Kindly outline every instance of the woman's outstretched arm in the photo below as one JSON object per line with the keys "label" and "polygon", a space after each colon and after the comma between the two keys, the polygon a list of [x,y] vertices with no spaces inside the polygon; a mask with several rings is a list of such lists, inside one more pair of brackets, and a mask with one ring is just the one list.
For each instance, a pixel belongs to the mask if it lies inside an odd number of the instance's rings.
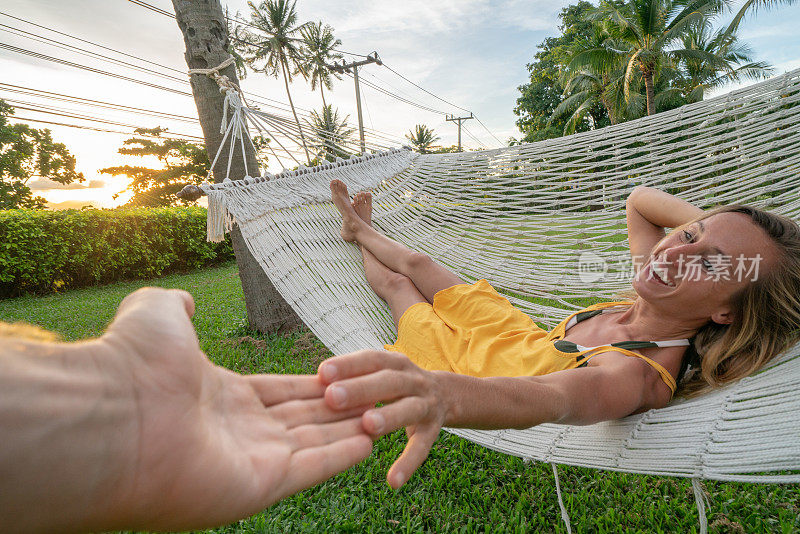
{"label": "woman's outstretched arm", "polygon": [[665,405],[670,397],[666,386],[659,388],[646,364],[640,360],[624,356],[605,358],[603,365],[558,372],[543,376],[515,378],[504,377],[480,378],[444,372],[432,372],[421,369],[402,354],[362,351],[326,360],[320,367],[319,374],[323,381],[329,383],[325,397],[331,408],[340,409],[386,402],[390,404],[367,411],[362,418],[365,430],[374,435],[384,435],[403,427],[407,430],[409,441],[401,457],[394,463],[387,476],[388,483],[395,488],[402,486],[425,459],[442,426],[487,429],[526,428],[547,422],[570,424],[588,424],[623,417],[640,410]]}
{"label": "woman's outstretched arm", "polygon": [[703,210],[682,199],[660,190],[651,187],[637,186],[628,197],[626,204],[626,217],[630,250],[636,271],[644,263],[655,245],[665,236],[665,228],[673,228],[683,225],[702,214]]}

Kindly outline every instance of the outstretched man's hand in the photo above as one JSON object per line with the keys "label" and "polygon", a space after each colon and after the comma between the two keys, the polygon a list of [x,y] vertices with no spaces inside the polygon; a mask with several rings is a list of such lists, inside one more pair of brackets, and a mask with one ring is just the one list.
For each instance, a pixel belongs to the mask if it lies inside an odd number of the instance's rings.
{"label": "outstretched man's hand", "polygon": [[373,443],[360,424],[364,407],[338,412],[325,406],[323,385],[316,376],[257,375],[243,376],[212,364],[201,351],[190,320],[195,305],[187,292],[144,288],[125,298],[106,334],[88,343],[55,345],[4,339],[0,364],[0,435],[0,530],[107,530],[117,528],[180,530],[221,524],[255,513],[286,496],[316,484],[366,458]]}

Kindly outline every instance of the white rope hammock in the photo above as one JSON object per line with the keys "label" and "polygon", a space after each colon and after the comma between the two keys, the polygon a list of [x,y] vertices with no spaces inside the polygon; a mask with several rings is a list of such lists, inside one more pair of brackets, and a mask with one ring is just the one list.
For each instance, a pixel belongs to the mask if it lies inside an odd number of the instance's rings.
{"label": "white rope hammock", "polygon": [[[494,150],[449,154],[422,155],[399,149],[277,175],[202,186],[209,197],[209,238],[216,240],[236,221],[250,249],[281,294],[315,334],[336,354],[367,348],[381,348],[396,335],[388,309],[366,284],[358,249],[339,238],[340,216],[330,202],[329,181],[338,177],[351,191],[372,190],[375,226],[390,237],[428,254],[469,281],[485,278],[515,305],[549,328],[594,297],[606,300],[629,285],[630,277],[623,202],[634,185],[643,184],[664,189],[702,207],[735,202],[749,204],[800,219],[800,69],[762,83],[716,98],[626,123],[566,137]],[[591,426],[541,425],[531,429],[494,431],[450,430],[455,434],[500,452],[545,462],[638,473],[745,482],[800,482],[800,344],[776,360],[764,371],[692,401],[677,400],[665,408]],[[247,113],[231,90],[231,131],[247,136],[241,121]]]}

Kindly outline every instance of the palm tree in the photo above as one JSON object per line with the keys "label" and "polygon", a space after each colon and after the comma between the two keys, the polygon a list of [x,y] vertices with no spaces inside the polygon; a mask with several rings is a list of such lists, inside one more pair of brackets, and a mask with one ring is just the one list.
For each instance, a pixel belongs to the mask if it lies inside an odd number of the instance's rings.
{"label": "palm tree", "polygon": [[785,4],[786,6],[795,4],[796,0],[746,0],[725,31],[726,34],[731,33],[735,33],[738,29],[739,25],[745,16],[751,11],[755,14],[760,9],[770,9]]}
{"label": "palm tree", "polygon": [[704,23],[712,17],[721,13],[726,0],[629,0],[624,4],[610,0],[601,0],[600,6],[589,15],[592,20],[604,21],[613,41],[623,46],[616,51],[625,58],[626,62],[623,90],[626,100],[630,100],[630,89],[636,70],[644,80],[648,115],[654,114],[656,110],[654,79],[661,69],[681,60],[690,58],[702,61],[715,68],[727,68],[726,62],[716,55],[705,50],[680,48],[681,38],[692,25]]}
{"label": "palm tree", "polygon": [[228,8],[226,7],[224,13],[228,35],[228,52],[234,59],[234,63],[239,80],[246,78],[247,74],[245,66],[247,62],[242,53],[247,44],[245,29],[242,24],[236,24],[241,20],[241,16],[238,11],[235,16],[231,16]]}
{"label": "palm tree", "polygon": [[341,40],[334,37],[332,26],[324,25],[321,21],[315,24],[307,24],[302,30],[304,45],[303,50],[307,66],[312,92],[319,84],[324,110],[327,106],[324,96],[324,88],[332,89],[332,76],[341,79],[339,75],[331,72],[327,65],[344,57],[333,49],[341,45]]}
{"label": "palm tree", "polygon": [[352,137],[356,130],[348,126],[349,115],[340,118],[337,110],[333,110],[332,105],[326,105],[319,114],[316,110],[312,110],[310,124],[316,135],[316,140],[312,141],[312,145],[318,152],[317,157],[332,160],[337,157],[346,158],[350,156],[346,149],[346,144],[352,141]]}
{"label": "palm tree", "polygon": [[419,152],[423,154],[428,154],[433,143],[439,140],[439,136],[435,136],[434,131],[423,124],[416,125],[414,130],[410,130],[405,136],[411,143],[413,147]]}
{"label": "palm tree", "polygon": [[624,80],[624,65],[619,55],[613,48],[608,33],[602,24],[596,24],[588,37],[578,39],[568,48],[569,62],[562,73],[560,81],[564,88],[564,99],[553,112],[550,119],[550,123],[571,112],[570,116],[564,127],[564,135],[574,133],[577,126],[589,116],[596,128],[603,119],[603,107],[611,124],[616,124],[625,114],[625,102],[620,102],[618,96]]}
{"label": "palm tree", "polygon": [[708,24],[700,24],[690,27],[682,37],[682,46],[688,50],[700,50],[720,57],[726,64],[726,69],[720,69],[697,58],[687,57],[680,62],[678,72],[673,84],[681,93],[687,103],[701,101],[707,91],[732,82],[739,82],[745,79],[756,80],[764,78],[772,72],[770,65],[762,61],[753,61],[752,52],[748,45],[739,42],[735,33],[729,33],[729,29],[713,32]]}
{"label": "palm tree", "polygon": [[278,77],[280,72],[283,77],[288,98],[299,132],[302,144],[309,164],[311,160],[303,131],[293,103],[289,87],[292,77],[299,74],[306,78],[305,61],[298,45],[299,36],[307,23],[297,26],[296,0],[290,4],[285,0],[264,0],[257,6],[251,1],[247,3],[251,9],[251,24],[266,35],[258,35],[249,31],[245,32],[246,49],[248,53],[247,61],[255,71]]}

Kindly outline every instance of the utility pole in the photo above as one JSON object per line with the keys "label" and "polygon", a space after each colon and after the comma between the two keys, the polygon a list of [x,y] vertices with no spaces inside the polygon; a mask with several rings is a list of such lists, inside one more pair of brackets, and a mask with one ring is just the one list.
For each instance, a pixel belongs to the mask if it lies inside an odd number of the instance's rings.
{"label": "utility pole", "polygon": [[475,118],[471,112],[469,117],[455,117],[452,115],[446,115],[446,121],[452,121],[458,123],[458,151],[460,152],[462,151],[461,134],[461,130],[462,122],[467,120]]}
{"label": "utility pole", "polygon": [[358,67],[372,63],[376,63],[378,65],[382,65],[382,61],[380,60],[376,51],[372,55],[368,55],[366,60],[349,63],[345,63],[343,59],[341,64],[327,65],[328,69],[332,71],[340,74],[345,72],[350,73],[350,69],[352,68],[355,85],[355,92],[357,104],[357,112],[359,127],[361,153],[364,154],[366,151],[361,105],[358,71]]}

